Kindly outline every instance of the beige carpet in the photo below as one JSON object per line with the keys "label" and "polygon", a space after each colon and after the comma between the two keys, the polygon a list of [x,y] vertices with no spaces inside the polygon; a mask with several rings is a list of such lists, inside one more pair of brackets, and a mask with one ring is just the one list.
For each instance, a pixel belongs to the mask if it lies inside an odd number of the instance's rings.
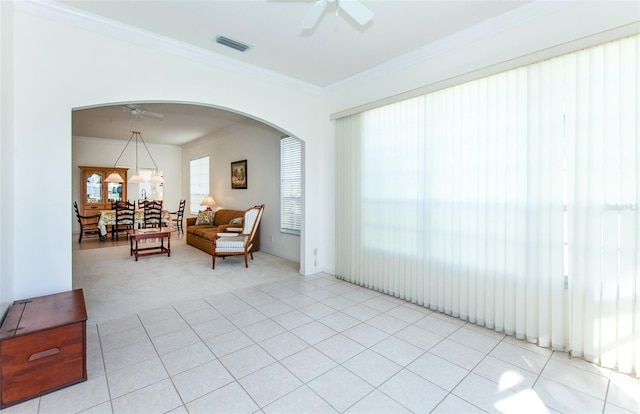
{"label": "beige carpet", "polygon": [[254,253],[254,261],[249,260],[249,269],[245,268],[242,256],[233,257],[217,261],[215,270],[211,268],[211,256],[191,246],[187,245],[185,239],[171,238],[171,258],[164,255],[141,257],[137,263],[129,253],[129,246],[125,245],[73,251],[73,289],[83,288],[88,315],[88,324],[95,324],[154,309],[186,300],[202,298],[236,289],[286,278],[298,275],[299,264],[261,252]]}

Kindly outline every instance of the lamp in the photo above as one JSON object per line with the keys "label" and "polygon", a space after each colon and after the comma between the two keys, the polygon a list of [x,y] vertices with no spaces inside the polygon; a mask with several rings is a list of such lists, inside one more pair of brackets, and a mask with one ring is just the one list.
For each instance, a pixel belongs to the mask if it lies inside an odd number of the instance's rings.
{"label": "lamp", "polygon": [[136,153],[136,167],[135,174],[129,179],[128,183],[141,183],[145,181],[139,174],[138,163],[138,138],[141,140],[144,146],[156,169],[156,174],[151,178],[151,182],[158,183],[164,182],[163,177],[158,174],[158,167],[139,131],[131,131],[132,134],[119,156],[114,164],[114,172],[109,175],[105,180],[105,182],[112,182],[121,183],[125,181],[122,178],[115,170],[117,164],[126,149],[133,138],[135,137],[136,147],[135,149]]}
{"label": "lamp", "polygon": [[209,195],[208,196],[204,198],[200,205],[202,206],[206,206],[207,208],[206,207],[205,211],[211,211],[213,206],[214,208],[216,205],[216,204],[213,198]]}

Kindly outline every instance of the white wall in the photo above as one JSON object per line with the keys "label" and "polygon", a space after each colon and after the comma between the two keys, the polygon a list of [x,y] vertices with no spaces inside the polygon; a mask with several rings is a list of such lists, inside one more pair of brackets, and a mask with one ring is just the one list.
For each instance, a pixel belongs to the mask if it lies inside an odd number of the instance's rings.
{"label": "white wall", "polygon": [[14,281],[14,262],[13,251],[15,222],[14,217],[14,204],[10,201],[14,198],[13,169],[13,142],[14,138],[13,129],[13,32],[13,12],[11,3],[0,1],[0,120],[0,180],[0,318],[4,315],[5,311],[14,299],[13,291]]}
{"label": "white wall", "polygon": [[[73,187],[79,184],[73,178],[71,127],[71,109],[113,102],[146,101],[171,101],[209,105],[249,115],[314,145],[326,129],[320,97],[286,83],[227,70],[168,52],[159,52],[110,37],[93,33],[18,10],[14,22],[14,103],[15,148],[12,165],[7,170],[16,195],[9,201],[15,211],[12,222],[20,223],[20,232],[16,232],[7,245],[6,254],[15,261],[15,270],[14,285],[13,298],[28,297],[71,289],[71,238],[63,239],[72,232],[72,217],[69,213]],[[323,223],[305,219],[301,271],[306,275],[322,270],[322,262],[314,266],[313,248],[322,242]],[[315,152],[308,152],[307,166],[314,168],[322,154],[322,147],[318,144]],[[47,218],[57,218],[47,222],[48,230],[43,232],[42,222],[32,218],[42,216],[43,199],[47,209]],[[310,205],[321,205],[326,197],[316,193],[310,195]],[[322,177],[310,174],[307,184],[319,187]],[[42,185],[43,180],[54,176],[61,177],[56,185]],[[36,233],[40,247],[34,261],[33,237]]]}
{"label": "white wall", "polygon": [[[261,223],[260,247],[262,251],[297,262],[300,262],[300,237],[280,233],[280,138],[284,134],[263,124],[252,123],[238,125],[220,133],[183,146],[183,187],[189,189],[189,161],[207,154],[210,158],[210,193],[220,208],[225,208],[243,210],[258,204],[265,204],[265,209]],[[230,162],[247,159],[248,183],[247,190],[231,189],[230,176]]]}
{"label": "white wall", "polygon": [[[326,99],[309,87],[265,73],[229,68],[228,64],[210,64],[205,57],[174,51],[170,45],[154,50],[131,42],[145,41],[133,36],[119,40],[104,29],[103,34],[91,33],[75,26],[77,18],[65,15],[68,24],[37,16],[58,15],[45,3],[17,2],[12,4],[18,9],[12,21],[7,16],[9,7],[2,2],[2,43],[0,68],[3,77],[2,104],[2,155],[0,159],[2,206],[0,242],[1,289],[14,289],[11,294],[2,292],[2,300],[32,296],[71,289],[71,240],[61,244],[61,235],[69,234],[72,228],[69,207],[74,183],[72,178],[71,109],[112,102],[171,101],[210,105],[249,115],[305,141],[305,212],[300,263],[303,274],[334,268],[334,133],[329,114],[399,94],[486,66],[505,61],[638,20],[637,2],[534,2],[530,9],[508,16],[500,25],[490,22],[478,31],[452,37],[426,48],[423,54],[391,63],[358,79],[328,89]],[[48,228],[44,232],[41,221],[43,201],[47,208]],[[59,185],[42,186],[43,177],[59,177]],[[6,91],[5,76],[13,71],[12,91]],[[34,261],[33,238],[36,233],[41,247]],[[317,266],[312,252],[318,247]],[[19,231],[13,231],[12,223],[19,223]],[[34,187],[40,190],[34,197]]]}
{"label": "white wall", "polygon": [[[72,199],[70,206],[75,200],[80,206],[81,198],[81,179],[79,166],[88,166],[111,167],[124,148],[126,141],[80,137],[73,137],[72,144]],[[146,143],[159,169],[164,173],[163,196],[164,208],[176,212],[183,192],[182,185],[182,151],[181,147]],[[135,141],[127,147],[117,165],[130,168],[129,177],[135,172]],[[139,168],[154,169],[153,163],[149,158],[143,145],[139,144],[139,160],[138,164]],[[139,198],[138,184],[128,184],[127,198],[132,202]],[[79,226],[73,213],[73,232],[79,232]]]}

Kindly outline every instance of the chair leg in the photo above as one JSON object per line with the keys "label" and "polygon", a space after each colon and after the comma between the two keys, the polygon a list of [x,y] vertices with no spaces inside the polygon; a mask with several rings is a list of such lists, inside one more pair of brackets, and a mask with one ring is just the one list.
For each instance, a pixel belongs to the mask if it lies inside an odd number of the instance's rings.
{"label": "chair leg", "polygon": [[248,268],[248,265],[247,254],[245,251],[244,256],[245,268]]}
{"label": "chair leg", "polygon": [[212,269],[215,269],[215,261],[216,259],[215,252],[212,256]]}

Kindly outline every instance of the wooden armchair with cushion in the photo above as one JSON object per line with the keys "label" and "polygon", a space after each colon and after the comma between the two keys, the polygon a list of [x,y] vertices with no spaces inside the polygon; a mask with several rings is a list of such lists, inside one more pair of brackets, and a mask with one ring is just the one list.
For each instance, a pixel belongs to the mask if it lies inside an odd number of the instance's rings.
{"label": "wooden armchair with cushion", "polygon": [[248,254],[253,261],[253,241],[264,209],[264,205],[259,206],[255,206],[245,211],[244,216],[242,233],[218,233],[213,245],[212,260],[212,268],[215,269],[215,265],[216,257],[222,257],[223,259],[227,256],[238,255],[243,255],[246,269],[248,266]]}
{"label": "wooden armchair with cushion", "polygon": [[78,242],[81,243],[83,236],[101,236],[100,231],[98,227],[98,222],[100,218],[101,214],[92,215],[88,216],[84,216],[80,215],[78,207],[76,202],[74,202],[74,207],[75,213],[77,220],[80,225],[80,232]]}

